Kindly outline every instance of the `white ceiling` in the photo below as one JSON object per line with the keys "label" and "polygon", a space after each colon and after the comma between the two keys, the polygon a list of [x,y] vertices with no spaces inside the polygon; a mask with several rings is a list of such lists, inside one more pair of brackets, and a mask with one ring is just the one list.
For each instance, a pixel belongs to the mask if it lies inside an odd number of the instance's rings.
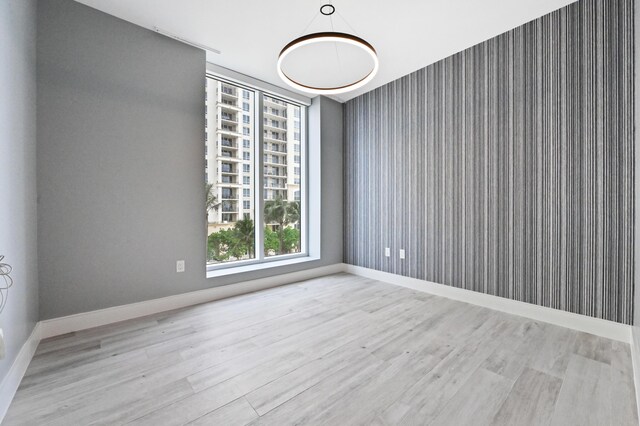
{"label": "white ceiling", "polygon": [[339,14],[333,14],[333,23],[335,31],[352,32],[370,42],[378,52],[381,67],[376,77],[362,88],[333,98],[344,101],[366,92],[573,2],[573,0],[332,0],[167,0],[76,0],[89,6],[147,28],[157,27],[179,36],[219,50],[222,54],[208,54],[208,61],[281,87],[286,87],[276,72],[277,55],[284,45],[304,33],[331,30],[330,20],[320,14],[306,30],[322,3],[332,2]]}

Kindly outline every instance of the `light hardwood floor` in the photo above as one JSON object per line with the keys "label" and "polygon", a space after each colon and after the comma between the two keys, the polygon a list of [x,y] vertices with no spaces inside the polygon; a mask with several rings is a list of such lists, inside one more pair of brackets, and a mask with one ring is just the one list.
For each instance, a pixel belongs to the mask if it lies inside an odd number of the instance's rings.
{"label": "light hardwood floor", "polygon": [[509,425],[638,425],[629,346],[602,338],[346,274],[340,274],[53,338],[42,341],[5,419],[5,425],[82,425],[86,424],[195,425],[284,425],[293,424],[340,425],[362,424]]}

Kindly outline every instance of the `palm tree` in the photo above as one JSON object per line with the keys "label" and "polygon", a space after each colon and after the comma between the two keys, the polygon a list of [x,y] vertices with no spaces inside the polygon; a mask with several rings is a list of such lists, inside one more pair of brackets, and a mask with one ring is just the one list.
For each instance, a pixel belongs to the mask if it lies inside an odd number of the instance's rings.
{"label": "palm tree", "polygon": [[213,210],[217,211],[220,204],[217,200],[217,197],[214,192],[214,183],[205,183],[206,193],[206,213],[207,215]]}
{"label": "palm tree", "polygon": [[238,239],[238,243],[246,247],[250,258],[254,257],[253,256],[254,248],[254,225],[253,221],[248,214],[245,214],[243,219],[237,221],[234,228]]}
{"label": "palm tree", "polygon": [[278,226],[277,232],[279,241],[280,249],[279,255],[285,252],[284,236],[283,231],[285,226],[290,223],[288,203],[281,195],[277,195],[275,199],[266,201],[264,207],[264,218],[265,224],[277,224]]}
{"label": "palm tree", "polygon": [[290,223],[298,224],[300,223],[301,215],[301,206],[300,201],[293,201],[288,203],[287,210],[288,218]]}

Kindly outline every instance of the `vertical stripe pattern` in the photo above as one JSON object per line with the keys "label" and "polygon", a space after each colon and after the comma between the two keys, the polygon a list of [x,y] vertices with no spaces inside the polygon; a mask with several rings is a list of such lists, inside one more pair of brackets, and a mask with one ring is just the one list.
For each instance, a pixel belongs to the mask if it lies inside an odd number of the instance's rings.
{"label": "vertical stripe pattern", "polygon": [[[357,265],[628,324],[633,318],[633,189],[634,112],[633,101],[634,68],[633,0],[582,0],[381,87],[345,103],[345,261]],[[391,247],[392,257],[384,257],[384,247]],[[406,249],[406,260],[399,259],[399,249]]]}

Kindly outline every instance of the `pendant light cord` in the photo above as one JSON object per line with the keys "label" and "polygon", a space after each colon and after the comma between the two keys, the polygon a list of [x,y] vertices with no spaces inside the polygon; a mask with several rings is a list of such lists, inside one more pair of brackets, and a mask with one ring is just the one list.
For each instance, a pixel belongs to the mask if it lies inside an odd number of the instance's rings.
{"label": "pendant light cord", "polygon": [[316,12],[311,20],[302,32],[301,35],[304,35],[306,32],[316,19],[320,13],[321,12]]}
{"label": "pendant light cord", "polygon": [[358,31],[355,30],[349,23],[341,14],[340,12],[336,10],[335,12],[342,20],[353,32],[356,35],[358,35]]}
{"label": "pendant light cord", "polygon": [[[320,0],[321,5],[320,10],[323,8],[321,7],[328,4],[332,6],[333,10],[330,14],[326,15],[330,20],[331,30],[335,33],[335,26],[333,22],[332,16],[335,12],[344,23],[356,36],[360,33],[344,18],[344,16],[333,6],[331,0],[327,3],[322,4],[323,0]],[[317,11],[301,33],[301,35],[305,35],[305,34],[321,13],[320,11]]]}

